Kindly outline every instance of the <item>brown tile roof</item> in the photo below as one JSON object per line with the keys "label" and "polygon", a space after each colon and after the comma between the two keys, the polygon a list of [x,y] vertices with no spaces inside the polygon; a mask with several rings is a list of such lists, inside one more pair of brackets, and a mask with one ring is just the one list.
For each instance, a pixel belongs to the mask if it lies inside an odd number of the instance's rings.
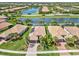
{"label": "brown tile roof", "polygon": [[41,36],[45,36],[46,35],[45,31],[45,27],[43,26],[36,26],[35,25],[34,30],[33,32],[29,34],[30,40],[38,40],[38,35]]}
{"label": "brown tile roof", "polygon": [[79,28],[74,26],[66,26],[65,28],[71,35],[75,35],[79,37]]}
{"label": "brown tile roof", "polygon": [[48,26],[48,28],[49,32],[53,35],[51,36],[61,37],[63,35],[67,35],[67,32],[65,31],[64,30],[62,27],[58,26]]}
{"label": "brown tile roof", "polygon": [[4,22],[0,23],[0,30],[1,30],[6,27],[10,26],[11,24],[7,22]]}
{"label": "brown tile roof", "polygon": [[0,23],[5,21],[5,19],[0,19]]}
{"label": "brown tile roof", "polygon": [[24,31],[27,27],[28,26],[18,24],[16,25],[10,29],[9,29],[1,34],[0,33],[0,37],[7,37],[9,34],[14,33],[18,33],[19,34]]}
{"label": "brown tile roof", "polygon": [[49,10],[47,6],[43,6],[42,8],[42,12],[49,12]]}
{"label": "brown tile roof", "polygon": [[37,35],[45,36],[46,32],[45,34],[45,27],[43,26],[35,26],[35,29],[34,34]]}

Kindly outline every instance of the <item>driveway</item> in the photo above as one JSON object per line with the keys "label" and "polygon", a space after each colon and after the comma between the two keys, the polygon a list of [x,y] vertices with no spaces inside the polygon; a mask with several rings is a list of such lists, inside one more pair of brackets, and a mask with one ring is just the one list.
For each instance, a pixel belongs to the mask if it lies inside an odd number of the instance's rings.
{"label": "driveway", "polygon": [[28,49],[27,52],[27,56],[36,56],[37,54],[37,48],[38,44],[36,43],[29,43]]}
{"label": "driveway", "polygon": [[[60,46],[57,46],[58,50],[67,50],[65,46],[65,42],[64,44],[62,41]],[[68,52],[64,52],[59,54],[62,56],[63,54],[63,56],[67,55],[65,56],[70,55]]]}

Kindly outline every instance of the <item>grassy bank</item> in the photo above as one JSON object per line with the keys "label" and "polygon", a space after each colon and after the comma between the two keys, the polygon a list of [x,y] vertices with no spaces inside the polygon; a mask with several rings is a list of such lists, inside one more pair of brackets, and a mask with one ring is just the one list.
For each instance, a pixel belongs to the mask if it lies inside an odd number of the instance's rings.
{"label": "grassy bank", "polygon": [[[79,18],[79,15],[71,15],[73,16],[65,15],[51,15],[47,16],[37,15],[33,16],[35,15],[25,15],[20,17],[27,18]],[[17,18],[20,18],[18,15]],[[15,18],[15,17],[14,16],[14,18]]]}
{"label": "grassy bank", "polygon": [[25,56],[25,54],[20,54],[12,53],[0,52],[0,55],[9,56]]}

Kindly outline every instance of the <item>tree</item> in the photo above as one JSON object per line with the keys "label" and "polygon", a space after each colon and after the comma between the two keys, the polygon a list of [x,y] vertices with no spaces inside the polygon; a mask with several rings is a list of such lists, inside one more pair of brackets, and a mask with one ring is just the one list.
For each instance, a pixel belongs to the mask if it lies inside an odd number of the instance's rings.
{"label": "tree", "polygon": [[67,44],[72,47],[73,45],[74,47],[74,43],[77,39],[77,37],[75,36],[71,36],[73,37],[67,37],[66,40]]}
{"label": "tree", "polygon": [[45,35],[44,37],[42,36],[39,40],[40,44],[43,46],[44,50],[48,49],[47,38]]}
{"label": "tree", "polygon": [[52,21],[51,21],[50,25],[60,25],[54,20]]}
{"label": "tree", "polygon": [[49,32],[48,34],[43,37],[40,37],[39,41],[42,46],[43,46],[44,50],[49,49],[51,48],[49,47],[52,47],[54,43],[54,40],[50,34]]}

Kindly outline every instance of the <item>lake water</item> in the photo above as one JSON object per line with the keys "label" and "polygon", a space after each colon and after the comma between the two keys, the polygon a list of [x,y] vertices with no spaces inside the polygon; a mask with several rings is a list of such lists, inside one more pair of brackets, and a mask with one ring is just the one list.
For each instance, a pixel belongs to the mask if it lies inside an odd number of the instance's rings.
{"label": "lake water", "polygon": [[39,10],[39,8],[29,8],[31,9],[26,9],[21,12],[23,15],[28,14],[36,14]]}
{"label": "lake water", "polygon": [[[36,24],[40,22],[41,21],[46,22],[44,23],[49,23],[53,21],[57,21],[55,22],[60,23],[70,22],[79,23],[79,18],[28,18],[31,20],[32,24]],[[29,20],[26,18],[21,18],[18,20],[22,21]]]}
{"label": "lake water", "polygon": [[[38,21],[44,21],[46,23],[50,23],[52,21],[56,21],[58,23],[70,22],[79,23],[79,18],[28,18],[30,19],[32,24],[36,24],[40,22]],[[22,12],[23,16],[25,14],[36,14],[39,10],[39,8],[32,8],[24,10]],[[29,20],[26,18],[21,18],[18,20],[22,21]]]}

